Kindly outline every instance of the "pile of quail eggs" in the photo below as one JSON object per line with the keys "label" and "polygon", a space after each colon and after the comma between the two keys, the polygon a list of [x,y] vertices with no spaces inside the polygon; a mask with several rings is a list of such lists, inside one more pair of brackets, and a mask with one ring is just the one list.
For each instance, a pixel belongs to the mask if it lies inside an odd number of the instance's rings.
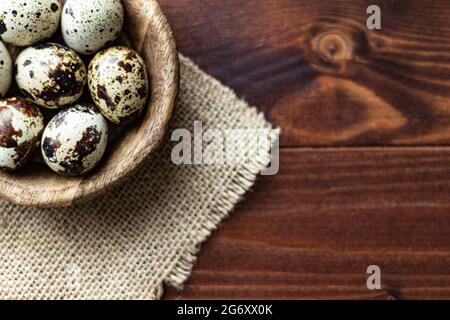
{"label": "pile of quail eggs", "polygon": [[[112,46],[120,35],[124,22],[124,10],[121,0],[66,0],[64,4],[59,0],[0,0],[0,168],[6,171],[13,171],[22,167],[40,150],[45,163],[58,174],[69,176],[83,175],[94,168],[103,157],[108,143],[109,126],[127,124],[141,114],[145,106],[149,92],[148,78],[144,62],[137,52],[125,46]],[[14,62],[7,48],[23,47]],[[51,40],[60,28],[64,45]],[[18,87],[17,96],[7,96],[14,86]],[[91,99],[83,100],[85,88],[89,90]],[[49,114],[51,120],[47,122],[44,116]],[[87,69],[84,62],[91,60]]]}

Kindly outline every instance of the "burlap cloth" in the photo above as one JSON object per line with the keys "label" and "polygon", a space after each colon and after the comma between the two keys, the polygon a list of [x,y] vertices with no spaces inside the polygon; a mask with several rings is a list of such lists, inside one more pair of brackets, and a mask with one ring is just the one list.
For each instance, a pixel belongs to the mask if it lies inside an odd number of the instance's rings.
{"label": "burlap cloth", "polygon": [[[178,105],[166,140],[158,151],[136,175],[106,195],[91,202],[63,209],[40,209],[17,206],[0,201],[0,299],[159,299],[163,293],[163,283],[180,288],[192,270],[200,245],[229,213],[244,194],[253,184],[258,173],[270,160],[269,151],[252,155],[249,162],[229,166],[187,165],[175,166],[171,160],[172,143],[169,133],[176,128],[192,128],[195,120],[201,120],[205,128],[271,128],[261,113],[237,98],[233,92],[200,70],[188,59],[181,56],[181,89]],[[273,131],[273,139],[278,135],[277,131]]]}

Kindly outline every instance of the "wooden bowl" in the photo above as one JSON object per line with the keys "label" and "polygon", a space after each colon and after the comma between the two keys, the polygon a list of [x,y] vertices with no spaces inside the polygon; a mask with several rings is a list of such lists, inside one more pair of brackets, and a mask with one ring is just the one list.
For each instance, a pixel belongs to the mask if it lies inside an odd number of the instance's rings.
{"label": "wooden bowl", "polygon": [[109,147],[100,165],[86,176],[74,178],[61,177],[54,173],[43,163],[31,163],[15,173],[0,173],[0,197],[13,203],[30,206],[51,207],[68,206],[79,201],[94,197],[114,185],[118,183],[131,174],[154,152],[161,142],[164,136],[176,102],[179,82],[179,62],[174,39],[169,25],[161,9],[156,0],[123,0],[126,16],[124,34],[132,47],[140,53],[146,62],[149,76],[151,80],[151,94],[146,111],[141,120],[127,128],[113,145]]}

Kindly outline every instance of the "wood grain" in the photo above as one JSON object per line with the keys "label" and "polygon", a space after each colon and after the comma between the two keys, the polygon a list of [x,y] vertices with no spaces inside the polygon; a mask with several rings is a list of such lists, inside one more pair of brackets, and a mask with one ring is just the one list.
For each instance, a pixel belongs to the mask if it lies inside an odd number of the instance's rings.
{"label": "wood grain", "polygon": [[[243,98],[262,109],[270,119],[282,129],[281,171],[276,177],[261,177],[254,190],[204,246],[192,276],[182,293],[166,287],[166,299],[215,298],[227,299],[270,298],[281,299],[342,298],[397,299],[416,298],[437,299],[450,298],[450,168],[450,148],[444,147],[450,143],[449,100],[450,58],[450,2],[443,0],[382,0],[376,1],[348,0],[159,0],[173,29],[180,51],[190,57],[204,69],[232,88]],[[380,264],[383,274],[381,291],[367,291],[365,270],[368,264]],[[368,31],[365,27],[366,7],[375,3],[382,8],[382,31]],[[386,145],[392,148],[371,148]]]}
{"label": "wood grain", "polygon": [[165,134],[169,122],[171,118],[178,91],[179,80],[178,55],[170,27],[156,0],[123,0],[126,13],[126,18],[124,30],[125,35],[132,47],[139,51],[146,63],[148,73],[151,79],[151,98],[148,103],[146,111],[141,117],[140,121],[124,131],[122,136],[112,144],[110,143],[103,160],[99,167],[86,176],[73,178],[61,177],[52,172],[42,163],[35,163],[14,174],[0,172],[0,196],[4,199],[21,205],[53,207],[71,205],[75,202],[89,199],[110,188],[135,171],[152,152],[156,150]]}
{"label": "wood grain", "polygon": [[[239,207],[236,212],[204,247],[192,277],[181,294],[167,287],[166,298],[207,299],[215,298],[226,299],[360,299],[395,299],[450,298],[450,196],[450,148],[407,148],[347,149],[338,148],[325,150],[307,149],[282,150],[281,172],[276,177],[262,177],[255,189]],[[382,290],[369,291],[366,286],[366,268],[373,264],[380,265],[382,272]]]}
{"label": "wood grain", "polygon": [[366,27],[366,9],[374,1],[354,0],[245,0],[160,0],[173,28],[178,45],[183,53],[191,57],[203,68],[237,91],[239,95],[264,110],[272,121],[283,128],[282,144],[289,146],[322,146],[415,145],[448,145],[450,141],[450,25],[448,21],[450,5],[446,0],[421,1],[381,0],[376,2],[382,9],[382,31],[369,31]]}

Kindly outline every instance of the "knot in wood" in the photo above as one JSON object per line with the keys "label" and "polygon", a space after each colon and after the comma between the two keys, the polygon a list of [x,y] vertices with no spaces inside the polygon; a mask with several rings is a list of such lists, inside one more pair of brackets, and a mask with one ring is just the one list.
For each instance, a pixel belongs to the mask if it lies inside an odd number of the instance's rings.
{"label": "knot in wood", "polygon": [[344,33],[333,32],[329,32],[324,34],[319,35],[316,39],[316,50],[321,60],[334,65],[340,65],[345,62],[353,59],[354,55],[354,49],[355,47],[351,38]]}

